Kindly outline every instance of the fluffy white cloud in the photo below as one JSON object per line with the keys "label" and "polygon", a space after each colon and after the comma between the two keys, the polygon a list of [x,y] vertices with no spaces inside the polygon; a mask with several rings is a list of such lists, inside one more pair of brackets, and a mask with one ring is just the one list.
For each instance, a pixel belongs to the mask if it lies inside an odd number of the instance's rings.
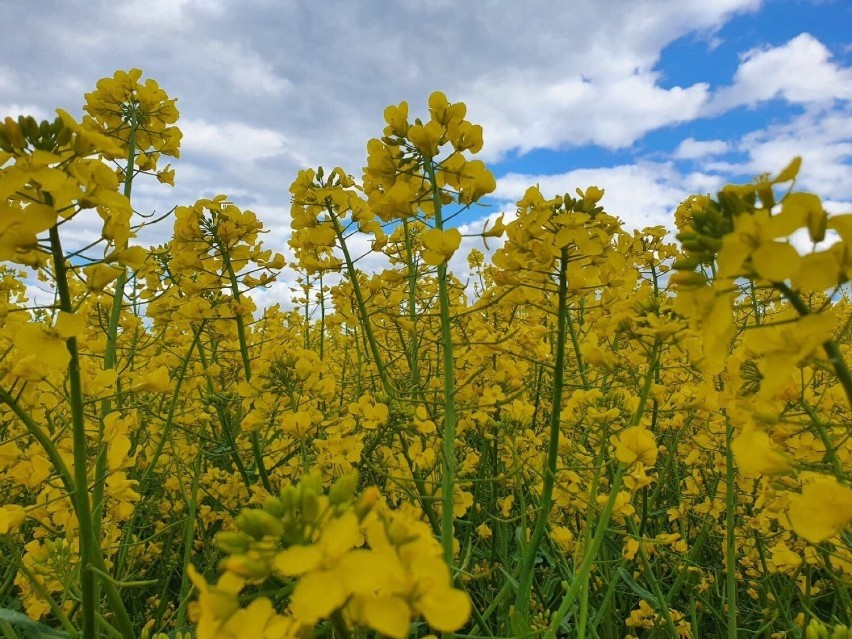
{"label": "fluffy white cloud", "polygon": [[537,184],[545,197],[568,193],[573,195],[576,188],[584,189],[593,185],[606,190],[601,203],[607,212],[622,219],[627,227],[639,229],[646,226],[661,225],[671,228],[674,210],[688,196],[695,193],[713,192],[724,184],[724,180],[718,175],[696,172],[681,174],[672,163],[649,163],[636,164],[575,170],[555,175],[530,175],[510,174],[499,178],[495,197],[506,202],[515,202],[521,198],[528,187]]}
{"label": "fluffy white cloud", "polygon": [[762,101],[780,98],[792,103],[810,104],[852,99],[852,69],[840,66],[831,60],[831,53],[822,43],[810,34],[802,33],[781,46],[748,50],[743,54],[732,84],[718,91],[707,109],[707,114],[716,114],[740,105],[754,105]]}
{"label": "fluffy white cloud", "polygon": [[729,144],[723,140],[697,140],[691,137],[682,141],[675,150],[674,157],[680,159],[699,159],[723,154],[729,150]]}
{"label": "fluffy white cloud", "polygon": [[467,102],[476,119],[484,125],[486,140],[484,157],[497,161],[506,151],[515,149],[522,153],[539,148],[554,149],[592,144],[613,148],[628,147],[649,131],[665,126],[694,119],[708,99],[708,85],[703,83],[684,88],[663,89],[657,83],[657,73],[645,71],[616,79],[592,81],[579,77],[567,79],[552,85],[527,73],[497,77],[488,76],[475,83]]}
{"label": "fluffy white cloud", "polygon": [[226,158],[242,162],[249,162],[281,153],[286,149],[283,134],[268,128],[254,127],[241,122],[228,122],[212,123],[201,119],[183,118],[179,124],[184,137],[181,142],[181,150],[183,155],[212,156],[218,158]]}
{"label": "fluffy white cloud", "polygon": [[[256,210],[272,232],[265,238],[270,249],[285,250],[289,229],[289,185],[299,168],[320,164],[360,175],[367,139],[381,134],[383,107],[407,99],[413,114],[423,114],[429,91],[443,89],[451,100],[466,100],[470,119],[485,125],[484,159],[496,163],[509,152],[596,145],[616,149],[633,148],[648,132],[778,98],[807,107],[804,114],[736,139],[683,140],[671,156],[679,160],[698,160],[704,171],[680,173],[678,167],[640,149],[620,166],[578,170],[556,175],[507,175],[499,180],[498,196],[510,211],[529,183],[541,182],[544,192],[564,192],[594,184],[607,189],[603,204],[633,227],[670,223],[672,210],[689,193],[715,190],[727,181],[726,175],[778,170],[793,154],[805,156],[802,184],[837,202],[851,201],[849,109],[827,110],[834,103],[852,98],[852,76],[815,37],[805,33],[780,46],[745,51],[730,85],[714,93],[698,71],[684,86],[667,86],[658,65],[664,47],[682,37],[696,36],[716,46],[718,30],[735,15],[758,10],[762,0],[574,0],[568,6],[543,0],[516,3],[494,0],[464,3],[441,0],[391,3],[376,1],[311,3],[222,0],[73,0],[53,4],[51,12],[34,12],[27,3],[8,3],[3,18],[17,27],[5,35],[8,53],[0,70],[0,118],[19,110],[50,119],[58,106],[78,115],[85,91],[117,68],[140,67],[178,100],[185,137],[174,190],[150,181],[134,185],[134,204],[139,210],[165,212],[175,204],[227,192],[239,206]],[[162,242],[168,235],[168,223],[139,237]],[[262,295],[272,300],[293,283],[289,281]],[[481,230],[481,219],[468,223],[470,233]],[[462,249],[452,265],[463,270]],[[730,150],[748,159],[732,163]],[[482,241],[465,238],[463,249]],[[94,230],[80,229],[80,240]]]}
{"label": "fluffy white cloud", "polygon": [[777,172],[794,156],[801,155],[804,159],[797,188],[809,188],[821,195],[837,199],[852,199],[852,166],[848,163],[852,153],[852,107],[828,113],[809,112],[795,118],[790,122],[771,126],[747,135],[742,140],[741,149],[748,154],[749,160],[745,168],[756,174],[764,171]]}

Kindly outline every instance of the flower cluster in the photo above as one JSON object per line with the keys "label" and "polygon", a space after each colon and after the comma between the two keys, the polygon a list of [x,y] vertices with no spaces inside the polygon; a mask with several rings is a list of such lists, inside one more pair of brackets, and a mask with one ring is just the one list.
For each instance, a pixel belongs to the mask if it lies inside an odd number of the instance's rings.
{"label": "flower cluster", "polygon": [[[339,478],[325,495],[319,473],[306,475],[299,484],[285,486],[278,497],[267,498],[262,509],[245,509],[234,519],[238,530],[217,535],[217,545],[229,556],[220,563],[224,573],[215,585],[210,585],[190,566],[190,573],[201,594],[192,611],[200,637],[298,637],[327,619],[345,632],[355,628],[369,628],[388,637],[402,639],[408,635],[410,623],[422,615],[435,630],[452,631],[462,627],[470,615],[470,603],[466,593],[452,587],[451,573],[441,557],[441,549],[427,526],[403,511],[391,511],[377,505],[378,489],[369,489],[353,502],[358,475],[350,473]],[[262,583],[272,576],[283,579],[296,578],[285,614],[276,613],[269,598],[255,597],[242,609],[237,596],[246,585]]]}

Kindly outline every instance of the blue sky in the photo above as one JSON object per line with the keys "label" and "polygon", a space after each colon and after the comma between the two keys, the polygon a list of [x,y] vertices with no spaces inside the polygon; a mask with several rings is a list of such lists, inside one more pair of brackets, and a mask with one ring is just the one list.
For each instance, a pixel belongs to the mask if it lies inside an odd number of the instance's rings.
{"label": "blue sky", "polygon": [[[712,192],[728,182],[779,170],[796,154],[805,158],[799,186],[819,193],[831,212],[852,211],[852,4],[838,0],[528,0],[522,3],[505,0],[408,0],[401,2],[330,0],[320,3],[279,0],[42,0],[35,11],[31,2],[6,0],[4,7],[6,52],[0,64],[0,117],[25,113],[51,118],[57,106],[80,115],[84,93],[117,68],[139,67],[178,99],[184,138],[174,190],[152,181],[134,186],[136,208],[161,211],[219,193],[258,213],[269,229],[267,246],[284,251],[289,233],[289,184],[301,167],[338,165],[360,177],[367,139],[381,135],[383,107],[407,99],[413,114],[424,113],[427,94],[436,89],[468,104],[468,118],[484,126],[485,147],[481,155],[499,180],[491,211],[473,210],[458,220],[470,231],[481,229],[485,217],[510,209],[529,184],[540,184],[545,194],[564,193],[593,184],[606,189],[604,207],[633,227],[669,223],[674,207],[691,192]],[[267,302],[288,297],[286,279],[266,295]],[[157,243],[169,237],[166,225],[139,240]],[[96,224],[76,230],[81,241],[96,231]]]}

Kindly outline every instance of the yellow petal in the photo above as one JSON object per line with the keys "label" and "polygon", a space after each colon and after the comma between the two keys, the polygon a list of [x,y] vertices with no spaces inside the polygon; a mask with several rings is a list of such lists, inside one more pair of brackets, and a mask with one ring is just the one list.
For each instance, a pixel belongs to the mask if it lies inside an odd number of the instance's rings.
{"label": "yellow petal", "polygon": [[834,477],[821,476],[803,487],[802,493],[791,498],[788,514],[792,528],[800,536],[812,543],[818,543],[837,535],[852,522],[852,489],[838,483]]}
{"label": "yellow petal", "polygon": [[442,632],[451,632],[460,628],[468,621],[471,610],[471,603],[466,593],[460,590],[448,588],[437,588],[429,591],[417,601],[417,607],[431,627]]}
{"label": "yellow petal", "polygon": [[332,571],[311,572],[300,579],[291,596],[290,607],[293,614],[302,621],[309,624],[313,624],[320,620],[328,617],[333,612],[344,604],[348,595],[343,586],[339,575]]}
{"label": "yellow petal", "polygon": [[317,546],[310,546],[296,545],[279,552],[275,555],[273,563],[274,568],[277,574],[284,576],[296,576],[313,570],[319,565],[322,560],[322,552]]}
{"label": "yellow petal", "polygon": [[58,314],[54,328],[57,333],[64,338],[74,337],[82,334],[86,326],[86,318],[80,315],[69,313],[61,310]]}
{"label": "yellow petal", "polygon": [[408,634],[411,617],[410,609],[402,598],[389,596],[369,597],[363,601],[361,615],[364,623],[374,630],[393,639],[404,639]]}
{"label": "yellow petal", "polygon": [[788,458],[784,453],[773,446],[767,433],[757,430],[753,426],[748,426],[732,442],[731,446],[737,465],[742,472],[752,476],[760,474],[769,475],[785,472],[791,467]]}
{"label": "yellow petal", "polygon": [[767,242],[758,247],[752,254],[752,262],[754,269],[761,278],[775,282],[781,282],[795,275],[799,268],[801,257],[793,246],[785,242]]}

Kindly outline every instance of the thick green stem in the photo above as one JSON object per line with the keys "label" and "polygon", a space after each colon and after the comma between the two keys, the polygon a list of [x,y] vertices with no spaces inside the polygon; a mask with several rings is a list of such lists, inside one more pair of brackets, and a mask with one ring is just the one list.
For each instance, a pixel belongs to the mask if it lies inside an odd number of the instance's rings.
{"label": "thick green stem", "polygon": [[71,473],[54,443],[48,434],[40,428],[32,418],[5,389],[0,389],[0,402],[7,404],[12,411],[22,422],[31,436],[41,445],[58,475],[62,483],[72,500],[76,491]]}
{"label": "thick green stem", "polygon": [[[148,464],[139,481],[138,490],[141,495],[143,504],[149,495],[148,484],[156,469],[160,457],[171,432],[181,389],[192,354],[195,348],[200,346],[200,335],[205,322],[204,321],[194,330],[193,339],[179,369],[175,375],[176,381],[160,438],[153,454],[149,456]],[[122,576],[127,555],[131,545],[132,533],[135,527],[136,520],[142,510],[139,503],[134,510],[130,520],[124,528],[122,544],[115,565],[115,574],[118,578]]]}
{"label": "thick green stem", "polygon": [[416,266],[412,248],[410,231],[407,220],[403,217],[403,225],[405,240],[406,257],[408,272],[408,304],[409,320],[411,324],[410,333],[410,362],[412,391],[415,396],[420,393],[419,343],[416,327],[417,323],[416,294],[417,278]]}
{"label": "thick green stem", "polygon": [[[76,337],[70,337],[65,342],[70,355],[68,370],[68,378],[71,409],[75,492],[73,498],[79,526],[80,570],[82,609],[82,631],[84,637],[94,637],[96,630],[96,615],[99,605],[95,580],[95,575],[91,570],[99,541],[97,532],[94,528],[88,486],[88,444],[86,439],[80,363]],[[49,232],[56,284],[61,310],[68,313],[73,313],[72,299],[68,283],[67,269],[57,226],[53,226]]]}
{"label": "thick green stem", "polygon": [[[442,519],[441,538],[446,563],[451,566],[453,559],[454,525],[453,518],[455,474],[455,448],[456,412],[454,363],[449,300],[447,263],[443,262],[437,268],[439,307],[443,370],[444,420],[442,439],[443,465],[442,484]],[[427,176],[431,184],[435,219],[435,228],[443,230],[442,206],[433,161],[427,160],[425,164]]]}
{"label": "thick green stem", "polygon": [[535,570],[535,561],[541,542],[546,530],[549,514],[552,507],[552,498],[557,462],[565,362],[565,347],[567,328],[567,299],[568,295],[567,282],[568,248],[563,246],[559,257],[557,324],[553,383],[549,424],[549,442],[547,459],[544,470],[542,493],[535,525],[523,559],[515,605],[517,613],[525,620],[529,612],[530,596]]}
{"label": "thick green stem", "polygon": [[[99,530],[103,514],[104,494],[106,479],[107,461],[103,419],[112,411],[112,400],[106,397],[101,404],[101,419],[98,430],[97,453],[95,469],[95,482],[92,489],[94,509],[94,524]],[[125,287],[127,279],[127,269],[123,267],[115,282],[106,335],[106,347],[104,353],[104,370],[117,369],[117,338]],[[129,200],[131,195],[135,160],[137,151],[136,138],[138,124],[135,108],[131,113],[129,137],[123,188],[123,194]],[[122,246],[115,249],[125,248],[126,244]]]}
{"label": "thick green stem", "polygon": [[[274,494],[263,460],[263,451],[258,433],[254,431],[250,436],[255,463],[262,484],[269,494]],[[236,315],[236,322],[238,337],[246,382],[250,382],[252,373],[244,320],[239,311]],[[223,244],[222,249],[223,257],[230,281],[233,298],[235,302],[240,302],[240,292],[237,277],[230,260],[225,246]]]}
{"label": "thick green stem", "polygon": [[727,639],[737,639],[737,603],[736,580],[737,547],[736,538],[736,511],[735,474],[734,459],[731,444],[733,437],[733,425],[729,422],[726,427],[726,445],[725,449],[726,459],[726,550],[725,554],[726,572],[726,594],[725,598],[727,610]]}
{"label": "thick green stem", "polygon": [[189,589],[189,581],[187,567],[190,562],[195,534],[196,512],[201,466],[202,454],[200,449],[197,454],[193,470],[193,479],[191,493],[188,506],[187,521],[184,533],[184,551],[181,567],[182,579],[178,601],[177,622],[177,628],[185,626]]}

